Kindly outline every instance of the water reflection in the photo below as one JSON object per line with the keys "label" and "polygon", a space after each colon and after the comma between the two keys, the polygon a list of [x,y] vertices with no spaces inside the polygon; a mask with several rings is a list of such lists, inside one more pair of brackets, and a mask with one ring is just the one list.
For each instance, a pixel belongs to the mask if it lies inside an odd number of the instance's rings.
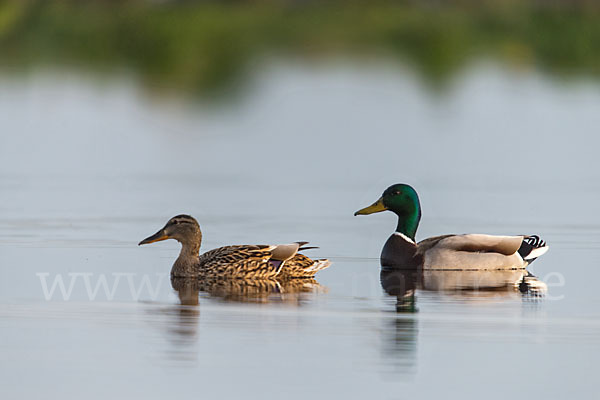
{"label": "water reflection", "polygon": [[512,296],[520,294],[527,298],[539,298],[544,295],[547,289],[545,284],[527,270],[468,271],[405,269],[382,268],[380,275],[381,286],[387,294],[396,298],[395,308],[398,313],[410,313],[417,312],[415,293],[417,289],[422,290],[442,292],[455,296],[467,298],[487,299],[502,296]]}
{"label": "water reflection", "polygon": [[384,358],[391,369],[395,379],[399,376],[414,373],[417,360],[417,346],[418,328],[417,319],[412,316],[407,316],[403,315],[389,320],[384,320],[385,323],[382,349]]}
{"label": "water reflection", "polygon": [[298,306],[305,300],[306,294],[323,292],[327,290],[314,279],[298,279],[281,281],[273,279],[265,280],[221,279],[206,279],[172,278],[171,282],[173,288],[177,293],[182,305],[198,305],[200,292],[218,300],[229,302],[270,303],[281,303]]}
{"label": "water reflection", "polygon": [[195,343],[197,338],[198,325],[200,316],[200,311],[198,307],[192,306],[185,306],[181,307],[173,307],[168,311],[169,319],[173,320],[164,324],[166,326],[172,343],[178,347],[182,347],[186,348],[191,344]]}
{"label": "water reflection", "polygon": [[179,299],[180,305],[171,306],[166,309],[161,309],[160,325],[166,335],[169,346],[166,351],[168,359],[174,360],[180,363],[195,363],[198,359],[198,333],[200,325],[200,296],[204,294],[221,301],[232,302],[267,303],[280,303],[299,307],[303,303],[306,294],[325,292],[326,288],[322,286],[314,279],[299,279],[286,281],[268,280],[248,280],[234,279],[228,280],[222,279],[208,280],[188,278],[177,278],[171,277],[171,284]]}
{"label": "water reflection", "polygon": [[385,292],[391,296],[396,297],[396,312],[416,312],[415,301],[415,291],[417,287],[418,274],[418,270],[414,269],[382,269],[380,276],[380,282]]}
{"label": "water reflection", "polygon": [[198,280],[194,279],[178,278],[171,277],[171,282],[172,288],[176,291],[181,304],[182,305],[189,305],[196,306],[199,304],[198,297],[200,286]]}
{"label": "water reflection", "polygon": [[180,363],[193,363],[197,362],[198,356],[197,344],[198,338],[198,332],[200,317],[200,311],[198,299],[198,288],[195,280],[183,280],[175,282],[172,279],[172,288],[176,291],[180,301],[180,305],[176,305],[170,306],[166,309],[161,309],[160,325],[165,335],[169,345],[166,351],[167,358],[174,360]]}
{"label": "water reflection", "polygon": [[480,271],[440,270],[423,270],[421,279],[423,289],[437,291],[463,291],[468,290],[473,291],[506,290],[515,291],[515,283],[519,282],[527,272],[522,268],[517,270],[484,270]]}
{"label": "water reflection", "polygon": [[398,315],[394,318],[384,320],[385,325],[383,331],[382,349],[383,357],[394,378],[401,376],[410,376],[415,372],[419,331],[418,326],[418,320],[415,315],[410,315],[418,312],[416,291],[421,290],[442,293],[461,302],[473,300],[479,302],[492,301],[523,296],[527,300],[539,293],[538,289],[544,284],[526,270],[510,271],[446,271],[424,270],[420,268],[399,269],[395,268],[382,268],[380,275],[380,282],[385,293],[395,299],[395,310]]}

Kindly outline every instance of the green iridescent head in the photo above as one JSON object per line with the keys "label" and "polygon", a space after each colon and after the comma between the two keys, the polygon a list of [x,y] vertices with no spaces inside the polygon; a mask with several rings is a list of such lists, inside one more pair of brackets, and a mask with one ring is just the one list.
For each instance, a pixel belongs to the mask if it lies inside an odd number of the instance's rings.
{"label": "green iridescent head", "polygon": [[395,213],[398,217],[398,225],[396,231],[409,237],[414,240],[419,222],[421,217],[421,209],[419,199],[417,193],[410,185],[404,184],[395,184],[386,189],[378,200],[370,206],[357,211],[354,215],[366,215],[389,210]]}

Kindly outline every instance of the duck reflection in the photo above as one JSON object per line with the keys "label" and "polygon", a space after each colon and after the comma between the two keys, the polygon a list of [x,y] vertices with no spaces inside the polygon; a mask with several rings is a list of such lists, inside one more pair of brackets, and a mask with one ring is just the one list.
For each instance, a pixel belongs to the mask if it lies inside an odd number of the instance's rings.
{"label": "duck reflection", "polygon": [[417,317],[411,314],[418,312],[416,298],[417,290],[442,293],[446,296],[457,297],[462,300],[474,300],[478,302],[493,301],[499,298],[518,298],[522,296],[534,296],[538,289],[543,283],[526,271],[486,271],[486,273],[469,271],[437,271],[414,268],[407,269],[382,267],[380,274],[380,282],[385,293],[395,300],[395,310],[397,314],[394,318],[384,319],[384,325],[382,339],[382,356],[387,373],[391,373],[393,379],[403,379],[414,374],[417,361],[417,351],[419,331]]}
{"label": "duck reflection", "polygon": [[198,356],[197,346],[200,315],[200,298],[201,294],[226,302],[275,303],[296,306],[300,306],[306,298],[307,294],[322,292],[327,290],[314,279],[297,279],[285,281],[269,280],[255,280],[227,279],[206,280],[187,278],[179,278],[171,277],[171,284],[178,297],[180,304],[160,309],[161,325],[164,329],[170,346],[166,352],[168,359],[184,364],[197,362]]}
{"label": "duck reflection", "polygon": [[382,269],[380,275],[380,281],[383,289],[388,295],[396,297],[396,312],[401,313],[407,312],[409,313],[417,311],[415,301],[415,293],[417,286],[418,273],[416,269]]}
{"label": "duck reflection", "polygon": [[166,307],[153,307],[149,310],[153,315],[153,319],[164,335],[167,340],[167,347],[165,350],[165,355],[168,360],[183,364],[195,364],[198,359],[197,341],[198,335],[198,329],[200,317],[200,310],[198,300],[198,288],[193,280],[175,282],[171,279],[172,287],[176,291],[181,305],[170,305]]}
{"label": "duck reflection", "polygon": [[387,294],[396,298],[396,313],[417,312],[415,293],[417,289],[421,290],[441,292],[463,297],[487,299],[505,296],[510,297],[521,294],[525,298],[539,298],[544,295],[547,289],[546,285],[527,270],[472,271],[468,270],[429,270],[418,268],[390,268],[383,265],[380,275],[381,286]]}
{"label": "duck reflection", "polygon": [[418,327],[417,320],[414,316],[406,315],[399,315],[392,319],[385,321],[382,349],[383,357],[386,361],[386,370],[392,373],[394,380],[400,377],[409,376],[415,372],[417,360],[417,347]]}
{"label": "duck reflection", "polygon": [[275,279],[259,280],[229,279],[206,279],[172,278],[171,283],[178,295],[182,305],[197,305],[200,293],[222,301],[229,302],[262,303],[279,303],[298,306],[306,299],[306,295],[312,293],[325,292],[326,288],[319,284],[316,280],[311,278],[284,280],[280,281]]}
{"label": "duck reflection", "polygon": [[[410,375],[415,369],[418,331],[416,317],[408,315],[399,315],[390,320],[384,319],[385,323],[382,348],[383,358],[387,360],[386,365],[390,366],[393,377]],[[382,268],[380,275],[380,283],[385,292],[390,296],[395,297],[395,311],[399,314],[409,314],[417,312],[415,293],[418,286],[418,269],[390,269]]]}
{"label": "duck reflection", "polygon": [[172,276],[171,279],[171,283],[172,287],[176,292],[180,301],[180,304],[186,306],[195,306],[199,305],[199,296],[200,286],[198,280],[194,279],[182,278],[176,278]]}

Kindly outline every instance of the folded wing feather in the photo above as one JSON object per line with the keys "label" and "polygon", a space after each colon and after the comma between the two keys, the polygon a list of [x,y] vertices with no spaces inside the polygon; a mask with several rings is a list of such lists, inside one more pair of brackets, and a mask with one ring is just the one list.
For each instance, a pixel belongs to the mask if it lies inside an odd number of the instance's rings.
{"label": "folded wing feather", "polygon": [[523,236],[497,236],[481,234],[467,234],[463,235],[448,235],[424,240],[419,243],[418,251],[423,257],[423,269],[429,269],[489,270],[524,268],[526,264],[517,252],[523,240]]}
{"label": "folded wing feather", "polygon": [[457,251],[499,253],[507,256],[515,254],[519,249],[523,240],[523,236],[500,236],[480,234],[466,234],[462,235],[456,235],[448,236],[440,240],[435,246],[436,247],[451,249]]}

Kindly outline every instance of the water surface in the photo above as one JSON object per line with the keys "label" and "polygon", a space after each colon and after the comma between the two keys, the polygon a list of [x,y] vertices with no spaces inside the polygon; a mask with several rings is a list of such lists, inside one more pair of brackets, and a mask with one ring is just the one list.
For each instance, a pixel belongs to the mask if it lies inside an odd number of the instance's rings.
{"label": "water surface", "polygon": [[[595,361],[600,353],[600,297],[597,292],[600,222],[596,209],[600,199],[597,127],[600,123],[600,86],[591,82],[562,84],[535,73],[509,72],[485,66],[473,68],[443,93],[432,93],[409,72],[380,65],[347,66],[274,64],[257,77],[250,91],[233,103],[211,105],[148,97],[126,78],[97,82],[78,75],[36,74],[24,80],[0,80],[0,193],[0,316],[3,398],[35,398],[44,395],[67,398],[143,397],[158,398],[196,395],[208,398],[267,397],[428,398],[446,396],[501,398],[511,395],[557,398],[594,393]],[[409,182],[420,192],[424,215],[417,238],[446,233],[540,234],[552,249],[530,268],[550,289],[543,300],[513,291],[445,292],[417,290],[415,312],[396,313],[397,299],[383,292],[379,280],[378,252],[395,225],[392,214],[355,218],[353,212],[375,200],[390,183]],[[203,250],[234,243],[279,243],[305,239],[320,247],[310,255],[330,258],[334,264],[304,288],[199,288],[197,303],[173,290],[167,274],[179,248],[173,241],[140,248],[135,244],[180,212],[197,217],[204,232]],[[51,284],[63,278],[68,297]],[[94,289],[103,278],[110,290]]]}

